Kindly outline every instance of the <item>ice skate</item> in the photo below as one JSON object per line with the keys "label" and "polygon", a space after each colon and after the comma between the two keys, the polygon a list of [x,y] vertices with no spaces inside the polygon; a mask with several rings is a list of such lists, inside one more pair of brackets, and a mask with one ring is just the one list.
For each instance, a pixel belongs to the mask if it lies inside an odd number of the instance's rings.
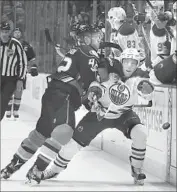
{"label": "ice skate", "polygon": [[18,111],[13,111],[13,115],[15,119],[18,119],[19,118],[19,114]]}
{"label": "ice skate", "polygon": [[18,156],[14,156],[14,157],[11,161],[11,163],[7,165],[4,169],[1,170],[1,179],[6,179],[10,178],[11,175],[21,168],[21,167],[25,162],[17,157]]}
{"label": "ice skate", "polygon": [[48,180],[46,179],[56,178],[59,174],[60,173],[53,171],[55,170],[51,168],[47,168],[47,169],[43,171],[42,176],[42,180]]}
{"label": "ice skate", "polygon": [[131,156],[130,158],[131,170],[131,174],[134,179],[134,184],[139,185],[144,185],[144,179],[146,179],[146,175],[143,173],[142,168],[136,168],[132,165],[131,160]]}
{"label": "ice skate", "polygon": [[6,111],[6,118],[9,118],[7,119],[11,118],[11,114],[12,115],[11,111]]}
{"label": "ice skate", "polygon": [[143,173],[141,168],[136,168],[131,165],[131,174],[134,179],[134,184],[140,185],[144,185],[144,179],[146,179],[146,175]]}
{"label": "ice skate", "polygon": [[44,175],[41,173],[43,172],[38,169],[36,164],[34,164],[28,172],[26,176],[27,178],[26,184],[40,184],[40,183],[42,179],[42,175]]}

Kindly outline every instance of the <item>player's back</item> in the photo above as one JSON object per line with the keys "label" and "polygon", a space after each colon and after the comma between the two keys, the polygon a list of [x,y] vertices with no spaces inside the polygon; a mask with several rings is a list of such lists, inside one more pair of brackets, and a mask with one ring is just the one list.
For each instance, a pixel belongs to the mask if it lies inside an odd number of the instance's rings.
{"label": "player's back", "polygon": [[[127,22],[125,22],[120,28],[117,32],[112,32],[111,34],[110,41],[114,43],[119,44],[122,49],[123,50],[127,48],[137,48],[139,50],[140,48],[139,43],[140,45],[140,40],[138,34],[134,25],[135,24],[131,24]],[[113,49],[112,48],[113,52],[113,53],[116,57],[120,55],[117,55],[117,50]]]}
{"label": "player's back", "polygon": [[98,65],[99,61],[99,57],[96,51],[94,50],[89,46],[85,46],[83,45],[78,49],[77,56],[79,71],[80,75],[80,79],[83,84],[84,89],[87,89],[92,81],[96,80],[97,74]]}
{"label": "player's back", "polygon": [[158,56],[159,55],[163,55],[167,54],[169,50],[167,50],[167,48],[164,44],[166,41],[167,40],[166,35],[165,29],[158,29],[156,25],[154,24],[152,27],[151,32],[150,30],[150,35],[151,51],[151,61],[153,62]]}
{"label": "player's back", "polygon": [[57,68],[57,72],[54,73],[51,77],[58,80],[62,81],[66,83],[71,81],[72,80],[76,80],[80,82],[82,86],[82,88],[86,89],[89,87],[90,83],[96,79],[98,64],[98,60],[99,58],[97,53],[91,47],[87,46],[80,46],[80,47],[76,49],[72,49],[66,54],[64,58],[60,63]]}

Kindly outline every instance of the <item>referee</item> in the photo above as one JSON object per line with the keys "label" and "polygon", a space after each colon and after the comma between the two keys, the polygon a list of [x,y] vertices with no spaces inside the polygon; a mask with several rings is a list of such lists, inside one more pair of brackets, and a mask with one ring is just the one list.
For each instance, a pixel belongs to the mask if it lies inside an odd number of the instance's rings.
{"label": "referee", "polygon": [[14,38],[10,37],[10,32],[11,34],[9,23],[3,22],[0,27],[0,58],[1,62],[0,63],[1,83],[0,88],[1,86],[0,98],[1,102],[0,103],[0,116],[2,121],[2,117],[3,118],[8,105],[8,103],[12,95],[16,88],[20,91],[21,90],[23,89],[23,80],[25,77],[27,69],[27,58],[25,53],[20,42]]}

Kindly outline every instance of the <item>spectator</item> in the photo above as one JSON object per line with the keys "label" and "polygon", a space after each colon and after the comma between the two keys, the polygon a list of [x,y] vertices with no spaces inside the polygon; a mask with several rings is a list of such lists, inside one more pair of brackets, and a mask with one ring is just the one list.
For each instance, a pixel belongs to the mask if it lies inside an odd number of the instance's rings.
{"label": "spectator", "polygon": [[4,22],[9,23],[10,27],[10,35],[12,35],[14,28],[14,24],[12,20],[11,20],[7,14],[3,14],[2,17],[2,22]]}

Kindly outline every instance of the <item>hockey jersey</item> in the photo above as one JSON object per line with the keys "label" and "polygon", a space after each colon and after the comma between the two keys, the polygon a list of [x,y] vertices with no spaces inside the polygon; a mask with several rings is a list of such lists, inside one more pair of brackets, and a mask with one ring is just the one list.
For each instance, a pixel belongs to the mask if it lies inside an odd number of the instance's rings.
{"label": "hockey jersey", "polygon": [[[127,48],[137,48],[139,51],[140,47],[140,39],[138,35],[137,30],[135,28],[134,24],[131,24],[127,22],[123,23],[121,27],[120,27],[118,31],[112,31],[110,35],[110,42],[118,44],[122,49],[123,50]],[[113,58],[120,57],[120,51],[118,49],[112,48],[112,54]]]}
{"label": "hockey jersey", "polygon": [[154,24],[151,29],[150,32],[150,36],[151,52],[151,59],[152,65],[153,67],[163,59],[164,57],[169,56],[170,52],[170,43],[169,41],[167,46],[165,43],[166,41],[167,43],[167,36],[166,32],[164,28],[162,29],[158,29],[156,25],[157,24]]}
{"label": "hockey jersey", "polygon": [[104,118],[110,119],[114,119],[118,118],[127,111],[132,110],[133,106],[137,103],[138,95],[139,95],[148,100],[151,100],[151,93],[150,95],[146,95],[141,92],[139,92],[137,87],[142,80],[149,80],[143,75],[139,75],[136,73],[129,78],[125,79],[122,77],[118,75],[118,80],[117,80],[115,73],[110,73],[109,78],[109,80],[101,83],[97,83],[93,82],[90,86],[90,91],[92,87],[93,86],[97,86],[101,91],[101,96],[98,100],[98,101],[101,106],[101,110],[99,111],[99,115],[105,115]]}
{"label": "hockey jersey", "polygon": [[23,47],[27,57],[27,60],[28,62],[34,60],[36,56],[33,48],[28,42],[24,41],[21,42],[21,43]]}
{"label": "hockey jersey", "polygon": [[177,28],[176,24],[175,26],[173,26],[172,25],[171,30],[174,36],[171,41],[171,49],[170,56],[171,54],[172,56],[173,52],[174,54],[177,49],[176,40],[177,42],[176,35],[177,35],[176,32],[176,26]]}
{"label": "hockey jersey", "polygon": [[52,75],[50,76],[54,79],[56,79],[61,81],[65,83],[71,82],[71,81],[75,80],[79,82],[83,90],[87,90],[89,86],[92,81],[97,80],[98,75],[97,70],[99,61],[99,57],[96,51],[91,48],[91,47],[82,45],[84,46],[81,46],[76,49],[72,49],[68,52],[60,63],[57,68],[57,71]]}

